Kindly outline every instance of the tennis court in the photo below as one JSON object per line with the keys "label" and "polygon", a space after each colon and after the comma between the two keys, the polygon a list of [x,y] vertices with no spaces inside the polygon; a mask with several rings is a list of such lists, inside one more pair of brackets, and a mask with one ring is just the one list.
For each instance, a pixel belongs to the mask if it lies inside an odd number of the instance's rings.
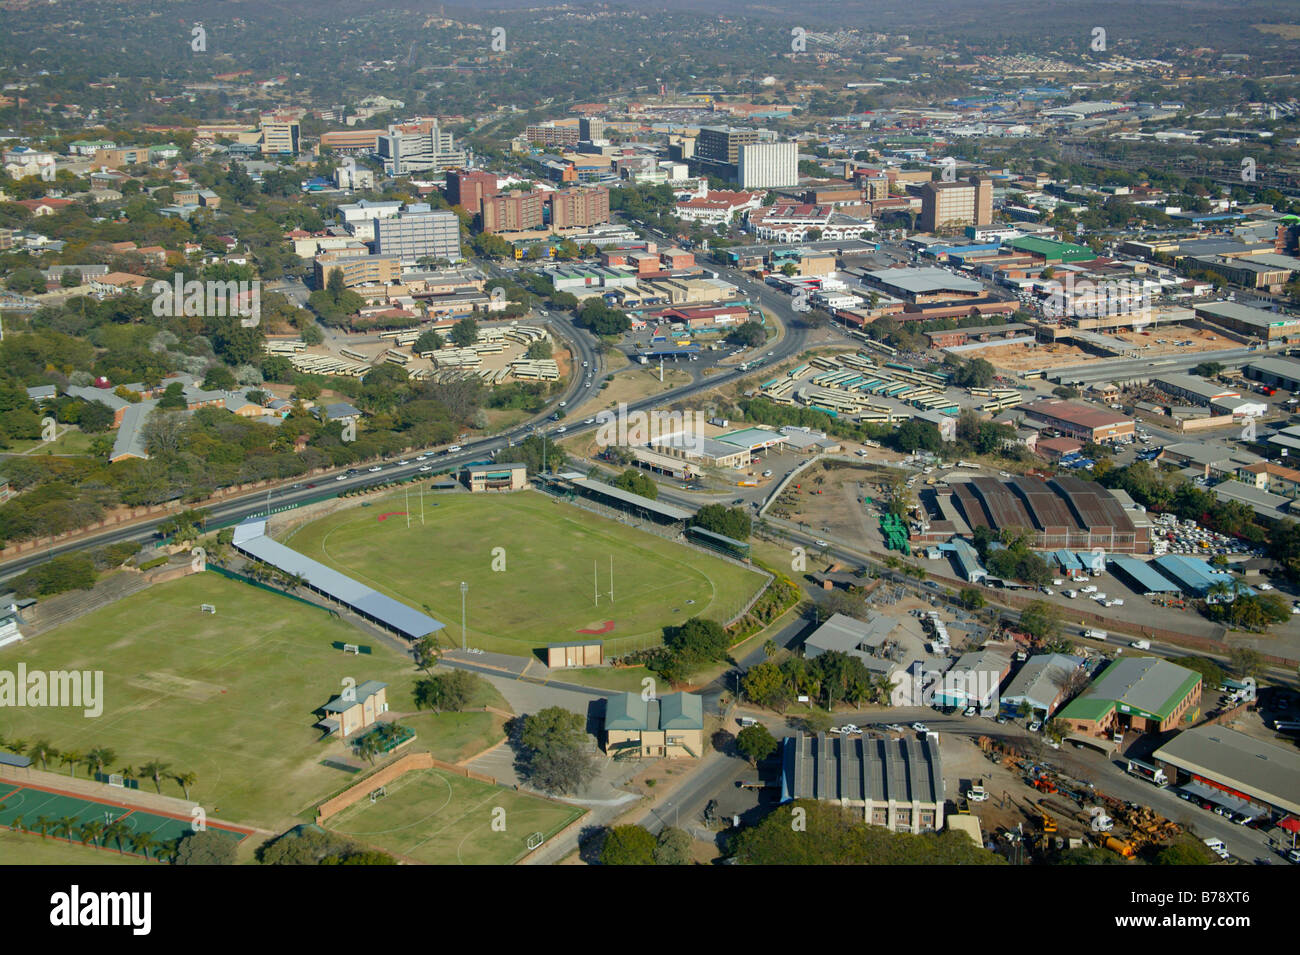
{"label": "tennis court", "polygon": [[[190,818],[143,810],[130,806],[32,785],[3,781],[0,785],[0,825],[12,827],[19,822],[28,832],[39,832],[42,819],[48,824],[47,836],[82,841],[80,829],[85,823],[94,822],[107,825],[120,820],[124,828],[122,842],[113,841],[111,847],[137,855],[151,855],[150,851],[137,851],[130,840],[134,836],[147,832],[152,840],[150,850],[182,837],[193,831]],[[239,842],[247,837],[251,831],[209,822],[206,828]]]}

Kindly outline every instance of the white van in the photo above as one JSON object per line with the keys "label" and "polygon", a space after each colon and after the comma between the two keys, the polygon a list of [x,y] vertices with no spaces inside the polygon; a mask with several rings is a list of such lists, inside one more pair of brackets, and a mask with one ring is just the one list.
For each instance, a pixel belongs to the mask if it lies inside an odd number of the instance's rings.
{"label": "white van", "polygon": [[1140,640],[1136,640],[1131,643],[1132,648],[1143,650],[1150,650],[1150,644],[1149,640],[1141,639]]}
{"label": "white van", "polygon": [[758,720],[748,717],[739,717],[739,725],[743,728],[757,725]]}
{"label": "white van", "polygon": [[1083,636],[1088,639],[1103,641],[1107,640],[1108,634],[1106,631],[1097,629],[1089,629],[1084,631]]}

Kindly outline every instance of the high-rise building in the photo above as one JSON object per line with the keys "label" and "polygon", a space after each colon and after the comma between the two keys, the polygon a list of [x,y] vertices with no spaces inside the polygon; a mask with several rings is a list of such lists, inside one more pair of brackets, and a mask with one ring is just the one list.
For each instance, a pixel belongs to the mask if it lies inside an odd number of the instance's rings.
{"label": "high-rise building", "polygon": [[525,137],[532,144],[546,146],[569,146],[576,145],[581,138],[579,125],[558,125],[551,123],[526,126]]}
{"label": "high-rise building", "polygon": [[582,117],[579,121],[579,139],[583,141],[592,141],[605,139],[607,126],[605,120],[595,117]]}
{"label": "high-rise building", "polygon": [[695,158],[706,163],[738,166],[741,146],[758,143],[759,135],[758,130],[732,127],[702,127],[699,132],[695,147]]}
{"label": "high-rise building", "polygon": [[922,208],[919,226],[922,231],[931,232],[956,227],[989,225],[992,221],[992,179],[972,176],[967,182],[927,182],[920,187]]}
{"label": "high-rise building", "polygon": [[792,186],[798,183],[797,143],[792,142],[744,144],[738,148],[737,179],[742,189],[775,188]]}
{"label": "high-rise building", "polygon": [[384,163],[386,174],[398,175],[431,170],[443,170],[466,165],[467,157],[465,151],[457,146],[451,133],[442,131],[436,119],[420,119],[410,123],[390,125],[388,134],[378,138],[376,154]]}
{"label": "high-rise building", "polygon": [[608,222],[610,218],[609,205],[609,191],[602,187],[580,189],[568,189],[550,193],[549,200],[551,215],[551,228],[556,229],[565,229],[591,226]]}
{"label": "high-rise building", "polygon": [[284,117],[270,116],[263,116],[261,120],[261,150],[263,154],[287,154],[296,155],[298,151],[300,127],[297,120]]}
{"label": "high-rise building", "polygon": [[407,205],[397,216],[389,218],[376,218],[373,223],[375,255],[394,256],[404,265],[412,265],[425,256],[455,262],[461,259],[459,218],[449,210],[433,210],[426,202]]}
{"label": "high-rise building", "polygon": [[537,230],[544,228],[544,208],[546,201],[545,194],[539,191],[529,192],[512,191],[505,193],[484,197],[481,204],[481,227],[484,232],[495,233]]}
{"label": "high-rise building", "polygon": [[458,205],[470,213],[478,215],[483,198],[496,194],[499,182],[495,175],[478,171],[454,170],[448,172],[446,180],[446,200],[453,207]]}

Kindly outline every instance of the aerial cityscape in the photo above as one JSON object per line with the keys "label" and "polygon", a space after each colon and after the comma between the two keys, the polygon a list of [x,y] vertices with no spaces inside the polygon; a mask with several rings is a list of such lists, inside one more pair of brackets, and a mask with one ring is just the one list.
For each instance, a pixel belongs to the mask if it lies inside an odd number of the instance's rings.
{"label": "aerial cityscape", "polygon": [[[53,925],[107,925],[104,904],[58,872],[95,864],[142,875],[169,866],[431,865],[1128,867],[1155,892],[1161,866],[1196,867],[1197,887],[1239,889],[1235,867],[1300,865],[1300,227],[1300,11],[1291,3],[821,3],[783,8],[736,3],[495,5],[0,0],[0,864],[46,867]],[[1213,925],[1252,925],[1243,908],[1223,905]]]}

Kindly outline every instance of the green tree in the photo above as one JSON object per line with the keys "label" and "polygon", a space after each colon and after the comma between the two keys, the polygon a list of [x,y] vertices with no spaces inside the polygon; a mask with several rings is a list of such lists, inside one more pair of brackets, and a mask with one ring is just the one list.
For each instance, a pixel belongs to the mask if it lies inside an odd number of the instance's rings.
{"label": "green tree", "polygon": [[691,849],[693,841],[689,833],[679,828],[673,827],[665,827],[659,834],[653,854],[653,860],[656,865],[691,865]]}
{"label": "green tree", "polygon": [[450,332],[450,339],[457,347],[468,347],[476,343],[478,339],[478,324],[474,319],[467,317],[455,323]]}
{"label": "green tree", "polygon": [[737,749],[755,766],[776,751],[778,743],[766,726],[760,723],[742,728],[737,735],[736,741]]}
{"label": "green tree", "polygon": [[642,827],[634,825],[623,825],[609,828],[606,834],[600,857],[601,865],[652,865],[656,864],[655,853],[657,846],[656,838]]}
{"label": "green tree", "polygon": [[637,494],[650,500],[657,500],[658,494],[658,487],[650,477],[642,471],[636,469],[628,468],[610,483],[615,487]]}
{"label": "green tree", "polygon": [[236,841],[213,829],[207,829],[202,831],[190,832],[179,841],[174,861],[178,865],[230,865],[235,863],[237,851]]}

